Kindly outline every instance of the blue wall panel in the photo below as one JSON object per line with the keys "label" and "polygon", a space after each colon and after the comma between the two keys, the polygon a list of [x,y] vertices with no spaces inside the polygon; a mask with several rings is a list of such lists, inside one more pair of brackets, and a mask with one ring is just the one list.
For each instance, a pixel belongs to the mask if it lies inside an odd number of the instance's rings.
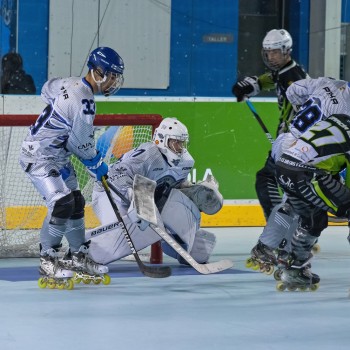
{"label": "blue wall panel", "polygon": [[18,52],[22,55],[26,72],[32,75],[37,89],[37,94],[39,94],[43,83],[47,80],[48,60],[48,37],[49,15],[49,0],[22,0],[19,2],[18,15]]}

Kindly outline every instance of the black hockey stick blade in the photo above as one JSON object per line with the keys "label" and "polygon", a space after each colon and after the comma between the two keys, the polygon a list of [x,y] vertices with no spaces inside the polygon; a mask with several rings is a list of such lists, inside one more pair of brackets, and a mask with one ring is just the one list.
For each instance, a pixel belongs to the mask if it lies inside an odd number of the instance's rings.
{"label": "black hockey stick blade", "polygon": [[113,199],[108,185],[105,177],[102,177],[102,184],[115,214],[118,220],[121,224],[123,229],[123,234],[136,261],[140,270],[145,276],[153,278],[163,278],[171,276],[171,268],[168,266],[155,266],[145,265],[141,260],[134,245],[130,235],[123,220],[121,216],[118,208]]}
{"label": "black hockey stick blade", "polygon": [[172,272],[170,267],[168,266],[155,266],[145,265],[140,259],[138,255],[139,254],[133,254],[138,265],[140,270],[145,276],[153,278],[165,278],[171,276]]}

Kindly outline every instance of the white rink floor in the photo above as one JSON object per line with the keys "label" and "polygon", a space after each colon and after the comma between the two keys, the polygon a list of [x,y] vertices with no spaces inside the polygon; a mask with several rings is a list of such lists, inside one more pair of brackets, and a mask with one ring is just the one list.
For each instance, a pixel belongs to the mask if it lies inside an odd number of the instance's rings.
{"label": "white rink floor", "polygon": [[111,265],[112,284],[108,286],[78,285],[73,291],[43,290],[37,287],[37,259],[12,259],[0,260],[0,350],[20,350],[29,349],[44,350],[69,349],[178,350],[289,349],[350,349],[350,247],[346,239],[348,227],[331,227],[324,232],[320,239],[321,251],[313,260],[313,271],[321,276],[321,287],[315,292],[277,292],[275,288],[276,283],[272,277],[245,268],[245,261],[262,228],[233,228],[211,229],[217,233],[218,244],[212,261],[229,257],[235,262],[234,268],[226,273],[204,276],[196,274],[189,267],[181,267],[175,262],[165,259],[173,268],[173,276],[165,279],[153,279],[141,276],[135,263],[129,262],[119,262]]}

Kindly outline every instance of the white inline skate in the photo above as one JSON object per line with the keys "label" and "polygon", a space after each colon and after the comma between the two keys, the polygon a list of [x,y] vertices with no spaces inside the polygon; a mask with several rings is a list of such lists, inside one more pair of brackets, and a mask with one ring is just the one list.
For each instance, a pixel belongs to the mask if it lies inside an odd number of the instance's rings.
{"label": "white inline skate", "polygon": [[40,263],[39,272],[41,276],[38,281],[39,288],[61,289],[59,290],[65,289],[70,290],[74,288],[74,284],[73,280],[74,272],[71,270],[67,269],[62,265],[57,256],[58,250],[54,248],[51,248],[44,252],[43,252],[40,258]]}
{"label": "white inline skate", "polygon": [[63,260],[63,264],[68,268],[70,267],[74,272],[74,283],[79,284],[81,281],[85,284],[90,284],[91,282],[94,284],[100,284],[109,285],[111,281],[111,278],[108,274],[108,266],[100,264],[91,259],[88,255],[90,240],[89,242],[84,243],[77,252],[68,252]]}

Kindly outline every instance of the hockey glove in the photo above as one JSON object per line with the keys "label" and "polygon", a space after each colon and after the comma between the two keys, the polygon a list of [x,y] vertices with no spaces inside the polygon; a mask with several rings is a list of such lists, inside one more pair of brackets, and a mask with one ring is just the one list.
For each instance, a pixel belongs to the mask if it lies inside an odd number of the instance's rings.
{"label": "hockey glove", "polygon": [[260,91],[260,87],[258,79],[258,77],[254,76],[250,76],[252,77],[247,77],[233,85],[232,90],[233,96],[234,94],[237,98],[238,103],[239,102],[243,101],[245,97],[249,97],[256,96]]}
{"label": "hockey glove", "polygon": [[80,160],[86,167],[90,175],[94,177],[99,181],[101,181],[103,176],[107,176],[108,170],[108,165],[104,162],[103,162],[101,158],[101,154],[98,150],[97,153],[95,157],[91,159],[80,159]]}

